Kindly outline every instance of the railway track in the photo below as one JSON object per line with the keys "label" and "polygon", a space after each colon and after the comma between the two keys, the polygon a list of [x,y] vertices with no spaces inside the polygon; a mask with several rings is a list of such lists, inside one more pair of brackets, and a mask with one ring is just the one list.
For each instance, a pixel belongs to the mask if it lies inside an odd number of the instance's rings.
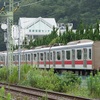
{"label": "railway track", "polygon": [[41,100],[41,98],[45,97],[43,98],[48,98],[44,100],[91,100],[93,99],[78,97],[69,95],[62,93],[50,91],[42,90],[43,89],[32,88],[21,86],[8,84],[4,83],[0,83],[0,87],[4,87],[6,90],[7,91],[8,91],[12,94],[16,95],[16,98],[12,100],[18,100],[16,99],[17,97],[22,98],[19,100],[24,100],[23,96],[24,98],[26,96],[29,98],[26,100]]}

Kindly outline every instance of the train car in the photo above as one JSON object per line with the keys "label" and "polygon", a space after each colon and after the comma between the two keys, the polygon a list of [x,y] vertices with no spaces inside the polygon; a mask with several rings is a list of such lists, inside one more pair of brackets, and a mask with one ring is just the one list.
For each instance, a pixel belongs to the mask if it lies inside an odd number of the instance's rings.
{"label": "train car", "polygon": [[[66,44],[68,45],[53,46],[41,48],[42,47],[29,50],[21,50],[21,52],[17,51],[14,51],[13,56],[13,64],[18,66],[19,60],[21,64],[22,64],[26,63],[34,66],[35,65],[39,68],[44,68],[48,69],[53,68],[56,70],[54,71],[59,71],[68,70],[72,71],[76,73],[83,74],[90,73],[92,71],[100,70],[100,41],[95,41],[95,42],[91,40],[86,40],[86,39],[84,40],[73,41],[68,43]],[[0,60],[0,65],[6,64],[6,53],[2,53],[0,57],[1,57]],[[1,59],[3,57],[5,57],[3,61]],[[19,55],[20,53],[20,57],[19,59]]]}

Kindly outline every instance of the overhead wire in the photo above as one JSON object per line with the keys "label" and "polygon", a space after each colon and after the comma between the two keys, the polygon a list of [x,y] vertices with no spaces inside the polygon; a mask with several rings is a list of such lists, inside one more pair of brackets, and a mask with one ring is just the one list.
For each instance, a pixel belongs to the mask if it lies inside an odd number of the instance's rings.
{"label": "overhead wire", "polygon": [[25,5],[19,6],[20,7],[24,7],[29,6],[34,4],[39,3],[45,0],[41,0],[33,3],[29,3]]}
{"label": "overhead wire", "polygon": [[[15,4],[19,5],[17,7],[21,8],[22,7],[28,6],[38,3],[42,2],[44,0],[40,0],[36,2],[33,2],[32,4],[32,2],[25,5],[21,5],[20,7],[19,3],[23,2],[22,1],[14,2],[13,5],[17,5]],[[6,8],[10,5],[5,5],[5,7],[2,7],[0,11],[4,10],[4,8]]]}
{"label": "overhead wire", "polygon": [[33,3],[32,2],[25,5],[21,5],[21,7],[19,4],[21,1],[13,3],[16,4],[17,4],[17,6],[14,10],[13,12],[17,11],[18,8],[19,10],[19,8],[28,6],[38,3],[42,2],[43,0],[38,1]]}

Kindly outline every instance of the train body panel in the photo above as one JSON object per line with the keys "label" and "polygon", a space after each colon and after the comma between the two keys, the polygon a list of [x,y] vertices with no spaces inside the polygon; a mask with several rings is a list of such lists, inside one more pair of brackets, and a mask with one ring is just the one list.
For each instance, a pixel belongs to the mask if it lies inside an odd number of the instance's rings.
{"label": "train body panel", "polygon": [[[72,45],[70,42],[68,45],[58,46],[54,46],[42,48],[38,48],[29,50],[21,50],[21,52],[17,51],[14,51],[13,54],[13,61],[14,65],[18,65],[19,61],[19,52],[20,54],[20,62],[21,64],[25,64],[26,62],[26,64],[35,65],[40,68],[48,68],[61,69],[80,70],[93,70],[100,69],[100,60],[99,62],[100,56],[100,42],[87,41],[85,42],[79,43],[79,40],[77,43],[72,42]],[[7,59],[7,52],[4,53],[0,52],[1,56],[0,54],[0,65],[6,65]],[[4,57],[5,60],[2,61],[2,57]]]}

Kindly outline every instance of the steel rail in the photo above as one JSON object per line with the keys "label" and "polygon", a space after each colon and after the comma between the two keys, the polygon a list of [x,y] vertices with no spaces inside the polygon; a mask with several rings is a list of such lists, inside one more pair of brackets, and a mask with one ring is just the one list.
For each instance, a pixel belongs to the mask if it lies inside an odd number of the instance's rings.
{"label": "steel rail", "polygon": [[49,100],[91,100],[93,99],[81,97],[76,96],[68,95],[64,93],[55,92],[51,91],[44,90],[36,88],[26,87],[25,86],[13,85],[4,83],[0,83],[0,88],[2,86],[6,87],[4,88],[7,89],[7,90],[19,93],[30,96],[40,97],[38,98],[47,97],[48,99]]}

